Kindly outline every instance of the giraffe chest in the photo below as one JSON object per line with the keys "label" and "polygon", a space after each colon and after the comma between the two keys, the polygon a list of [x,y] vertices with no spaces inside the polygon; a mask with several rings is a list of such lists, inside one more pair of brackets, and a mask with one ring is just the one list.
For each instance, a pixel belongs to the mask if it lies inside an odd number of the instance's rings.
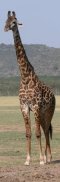
{"label": "giraffe chest", "polygon": [[29,88],[24,88],[26,89],[20,88],[19,96],[20,100],[20,104],[23,105],[27,105],[25,106],[29,105],[28,106],[31,110],[35,110],[33,109],[36,108],[41,107],[42,103],[42,94],[40,89],[36,89],[36,87],[32,88],[33,89]]}
{"label": "giraffe chest", "polygon": [[36,104],[37,104],[38,97],[37,96],[35,91],[35,87],[31,88],[31,86],[29,89],[29,86],[25,86],[22,88],[21,86],[19,93],[20,103],[22,104],[26,104],[30,106],[28,107],[31,107],[35,105]]}
{"label": "giraffe chest", "polygon": [[27,108],[30,108],[31,111],[33,111],[35,107],[38,107],[37,99],[34,88],[32,91],[32,89],[28,89],[24,90],[20,89],[19,97],[20,99],[20,104],[21,108],[23,108],[25,112],[27,112]]}
{"label": "giraffe chest", "polygon": [[28,100],[29,101],[33,98],[35,97],[35,92],[33,88],[33,90],[31,89],[20,89],[19,95],[21,99],[22,100],[26,100],[27,101]]}
{"label": "giraffe chest", "polygon": [[30,84],[24,85],[21,83],[19,92],[20,102],[26,104],[24,103],[28,103],[28,105],[33,105],[37,104],[38,105],[39,103],[39,106],[45,107],[46,105],[51,103],[53,95],[49,88],[43,84],[42,86],[38,81],[36,85],[33,84],[33,86]]}

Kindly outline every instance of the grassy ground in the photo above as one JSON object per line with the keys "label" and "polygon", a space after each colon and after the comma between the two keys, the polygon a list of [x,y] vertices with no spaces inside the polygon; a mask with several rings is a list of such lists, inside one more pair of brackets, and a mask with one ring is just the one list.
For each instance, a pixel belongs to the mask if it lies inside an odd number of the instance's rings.
{"label": "grassy ground", "polygon": [[[26,155],[25,136],[25,128],[24,123],[21,112],[20,111],[19,101],[18,97],[0,97],[0,167],[7,166],[12,166],[22,164],[24,163]],[[55,112],[52,123],[53,127],[53,140],[51,142],[52,151],[53,159],[58,160],[59,160],[60,156],[60,96],[57,96],[56,99],[56,107]],[[39,154],[38,150],[37,141],[35,135],[35,127],[33,114],[31,112],[32,130],[32,160],[35,162],[39,160]],[[43,150],[44,148],[44,137],[42,132],[42,136]]]}

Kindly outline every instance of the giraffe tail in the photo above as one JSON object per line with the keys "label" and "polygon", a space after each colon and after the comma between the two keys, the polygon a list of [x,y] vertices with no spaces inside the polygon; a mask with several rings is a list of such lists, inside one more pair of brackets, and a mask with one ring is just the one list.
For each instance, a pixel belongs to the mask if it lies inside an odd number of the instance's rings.
{"label": "giraffe tail", "polygon": [[52,125],[50,123],[49,130],[50,137],[52,140],[52,134],[53,130],[52,129]]}

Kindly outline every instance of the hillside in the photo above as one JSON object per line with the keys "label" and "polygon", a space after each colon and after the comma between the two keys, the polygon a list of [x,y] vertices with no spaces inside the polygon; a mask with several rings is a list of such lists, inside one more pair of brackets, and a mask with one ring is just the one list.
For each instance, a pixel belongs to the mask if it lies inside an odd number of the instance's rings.
{"label": "hillside", "polygon": [[[60,76],[60,48],[56,48],[45,46],[47,45],[24,45],[27,55],[29,59],[29,60],[34,67],[37,74],[40,75],[56,76]],[[13,45],[10,45],[0,44],[0,77],[16,76],[19,75],[19,71],[16,58],[15,49]]]}

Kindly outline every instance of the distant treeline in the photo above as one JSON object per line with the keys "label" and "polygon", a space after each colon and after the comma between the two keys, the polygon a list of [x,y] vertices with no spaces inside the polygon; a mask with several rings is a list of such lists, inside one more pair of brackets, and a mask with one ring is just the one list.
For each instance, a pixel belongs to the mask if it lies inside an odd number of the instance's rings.
{"label": "distant treeline", "polygon": [[[19,93],[20,78],[21,77],[15,76],[17,77],[10,77],[4,78],[0,78],[0,96],[12,96],[16,95],[16,97]],[[60,76],[39,76],[39,79],[46,83],[48,86],[52,88],[52,89],[56,95],[60,95]]]}

